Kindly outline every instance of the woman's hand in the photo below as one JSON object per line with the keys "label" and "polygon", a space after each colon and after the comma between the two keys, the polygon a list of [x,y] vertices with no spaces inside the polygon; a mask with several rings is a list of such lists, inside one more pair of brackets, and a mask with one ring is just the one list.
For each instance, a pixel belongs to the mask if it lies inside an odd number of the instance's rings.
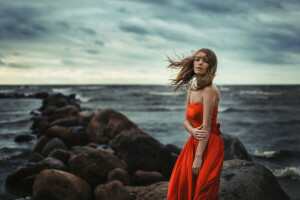
{"label": "woman's hand", "polygon": [[192,168],[192,171],[193,175],[197,176],[199,174],[202,164],[202,157],[196,156],[195,156]]}
{"label": "woman's hand", "polygon": [[209,131],[204,130],[200,130],[203,128],[203,125],[200,126],[192,129],[191,133],[196,139],[201,140],[207,137],[208,137],[209,133]]}

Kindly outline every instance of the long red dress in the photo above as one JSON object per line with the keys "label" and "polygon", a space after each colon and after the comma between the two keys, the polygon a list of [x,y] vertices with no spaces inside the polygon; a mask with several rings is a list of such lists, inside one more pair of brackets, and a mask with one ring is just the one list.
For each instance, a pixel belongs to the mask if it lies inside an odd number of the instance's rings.
{"label": "long red dress", "polygon": [[[221,137],[220,125],[217,121],[218,108],[215,107],[213,113],[211,125],[211,133],[205,149],[202,156],[202,165],[199,174],[196,176],[192,174],[192,167],[196,151],[198,144],[198,140],[192,136],[189,137],[176,162],[171,175],[169,185],[167,199],[170,200],[219,200],[219,194],[220,178],[223,165],[224,150],[223,141]],[[186,116],[192,123],[194,128],[202,125],[203,119],[203,104],[193,102],[188,105],[186,112]]]}

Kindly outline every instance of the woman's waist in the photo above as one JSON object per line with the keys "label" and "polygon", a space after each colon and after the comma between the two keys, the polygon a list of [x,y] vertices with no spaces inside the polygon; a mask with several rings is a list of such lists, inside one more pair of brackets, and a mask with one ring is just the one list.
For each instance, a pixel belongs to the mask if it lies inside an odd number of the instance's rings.
{"label": "woman's waist", "polygon": [[[221,135],[222,133],[220,129],[220,123],[215,122],[211,124],[211,133],[216,133],[217,135]],[[200,123],[192,122],[194,128],[198,127],[202,125],[202,123]]]}

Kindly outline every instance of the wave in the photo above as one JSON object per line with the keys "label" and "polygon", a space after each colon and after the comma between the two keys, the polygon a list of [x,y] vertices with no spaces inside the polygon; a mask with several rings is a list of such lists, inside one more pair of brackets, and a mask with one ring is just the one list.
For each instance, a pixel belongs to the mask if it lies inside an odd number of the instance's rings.
{"label": "wave", "polygon": [[224,87],[221,87],[219,88],[221,92],[222,91],[226,92],[230,91],[230,88]]}
{"label": "wave", "polygon": [[30,157],[28,156],[32,154],[32,153],[31,149],[19,149],[17,152],[16,149],[10,149],[16,152],[14,152],[14,153],[8,156],[9,155],[4,155],[0,157],[0,163],[3,162],[5,162],[10,159],[26,158]]}
{"label": "wave", "polygon": [[152,95],[163,96],[170,96],[179,95],[183,95],[186,93],[179,91],[181,92],[177,92],[176,94],[173,92],[149,92],[148,94]]}
{"label": "wave", "polygon": [[270,171],[272,171],[272,172],[276,177],[285,178],[299,179],[300,181],[300,167],[287,167],[283,168],[271,168]]}
{"label": "wave", "polygon": [[15,124],[19,123],[30,122],[30,119],[24,119],[20,120],[12,121],[4,120],[0,120],[0,125],[3,124]]}
{"label": "wave", "polygon": [[90,100],[93,100],[93,97],[83,97],[82,95],[78,94],[76,94],[76,99],[77,99],[81,100],[79,101],[85,103],[92,101]]}
{"label": "wave", "polygon": [[63,93],[63,94],[72,92],[72,88],[52,88],[52,92],[55,93]]}
{"label": "wave", "polygon": [[294,157],[300,157],[300,151],[294,150],[296,151],[288,150],[248,150],[248,153],[252,155],[252,156],[268,158],[276,158],[283,157],[281,158]]}
{"label": "wave", "polygon": [[269,92],[257,90],[241,90],[239,93],[239,94],[244,95],[244,94],[249,95],[264,95],[269,96],[278,95],[282,95],[282,93],[280,92]]}

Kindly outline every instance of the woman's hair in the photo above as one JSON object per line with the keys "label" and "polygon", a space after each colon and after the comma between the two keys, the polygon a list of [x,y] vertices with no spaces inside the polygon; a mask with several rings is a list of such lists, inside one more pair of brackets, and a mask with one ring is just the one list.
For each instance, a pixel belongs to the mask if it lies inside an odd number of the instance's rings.
{"label": "woman's hair", "polygon": [[[176,92],[176,91],[180,86],[181,88],[185,85],[187,89],[192,89],[190,90],[196,91],[200,90],[206,87],[207,86],[211,85],[216,73],[217,69],[217,58],[214,52],[211,50],[207,48],[202,48],[197,51],[190,56],[183,58],[182,59],[178,56],[181,60],[177,62],[176,62],[172,60],[167,56],[168,58],[167,62],[171,62],[170,63],[166,68],[181,69],[179,73],[175,79],[168,79],[172,81],[171,82],[170,86],[175,86],[175,87],[172,92]],[[193,81],[196,76],[194,72],[194,62],[196,54],[201,51],[204,52],[208,58],[208,62],[209,66],[205,75],[201,76],[198,81],[196,80],[196,84],[195,86],[195,81]],[[194,90],[192,86],[194,86],[195,90]]]}

